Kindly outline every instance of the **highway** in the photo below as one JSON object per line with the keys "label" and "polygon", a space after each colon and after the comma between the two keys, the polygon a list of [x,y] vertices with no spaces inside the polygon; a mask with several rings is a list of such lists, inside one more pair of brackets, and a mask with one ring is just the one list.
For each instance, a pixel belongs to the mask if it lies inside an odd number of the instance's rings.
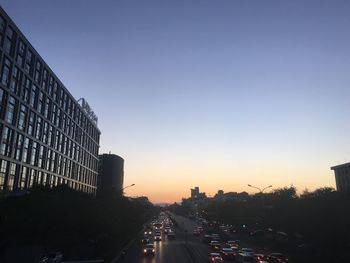
{"label": "highway", "polygon": [[[166,235],[162,233],[162,241],[154,242],[155,246],[155,256],[150,255],[146,256],[143,253],[143,246],[141,243],[141,235],[134,241],[127,251],[126,255],[117,262],[122,263],[197,263],[208,262],[209,258],[209,253],[212,252],[208,244],[202,243],[202,235],[198,237],[192,235],[194,228],[198,226],[196,222],[182,216],[172,215],[172,217],[176,223],[174,228],[176,235],[176,239],[167,239]],[[250,247],[254,249],[256,253],[268,254],[272,252],[265,248],[254,246],[249,240],[241,241],[241,247]],[[226,262],[232,262],[231,260]]]}
{"label": "highway", "polygon": [[124,258],[119,260],[119,262],[128,263],[193,263],[206,262],[208,261],[209,249],[208,245],[202,243],[199,237],[193,237],[192,232],[195,226],[195,222],[180,216],[173,216],[179,227],[175,227],[176,238],[168,240],[166,235],[162,234],[162,241],[155,242],[155,249],[156,251],[155,256],[144,256],[141,241],[140,242],[141,237],[135,240],[135,241],[128,250]]}

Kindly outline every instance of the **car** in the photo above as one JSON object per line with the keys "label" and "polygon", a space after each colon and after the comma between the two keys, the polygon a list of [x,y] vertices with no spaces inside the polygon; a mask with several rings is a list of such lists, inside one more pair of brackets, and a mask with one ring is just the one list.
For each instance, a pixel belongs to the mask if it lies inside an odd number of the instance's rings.
{"label": "car", "polygon": [[223,262],[223,259],[219,253],[210,253],[209,256],[209,262],[219,263]]}
{"label": "car", "polygon": [[57,263],[62,261],[63,256],[61,252],[51,252],[53,253],[48,253],[43,256],[39,262],[40,263]]}
{"label": "car", "polygon": [[280,253],[272,253],[267,256],[267,261],[270,263],[284,263],[288,262],[288,259],[284,254]]}
{"label": "car", "polygon": [[152,233],[151,229],[148,228],[144,230],[144,235],[151,235]]}
{"label": "car", "polygon": [[193,232],[194,237],[195,236],[199,236],[200,235],[200,231],[199,233],[198,229],[194,229]]}
{"label": "car", "polygon": [[164,231],[166,233],[168,233],[171,229],[170,225],[168,223],[166,226],[165,224]]}
{"label": "car", "polygon": [[167,238],[170,239],[175,239],[175,235],[174,231],[169,231],[167,234]]}
{"label": "car", "polygon": [[238,253],[253,254],[254,254],[254,250],[251,248],[243,248],[241,249],[240,249]]}
{"label": "car", "polygon": [[237,249],[239,248],[239,240],[229,240],[231,241],[227,241],[226,244],[227,246],[232,248]]}
{"label": "car", "polygon": [[153,244],[149,243],[150,244],[146,244],[146,246],[145,246],[143,251],[144,255],[155,255],[155,248]]}
{"label": "car", "polygon": [[254,262],[255,260],[254,254],[255,254],[253,249],[251,248],[243,248],[238,251],[237,258],[239,262]]}
{"label": "car", "polygon": [[150,240],[149,239],[148,237],[145,237],[141,239],[141,243],[144,244],[148,244]]}
{"label": "car", "polygon": [[154,237],[154,241],[161,241],[162,239],[161,235],[155,235]]}
{"label": "car", "polygon": [[220,237],[219,234],[212,234],[211,236],[212,240],[216,241],[220,241]]}
{"label": "car", "polygon": [[216,241],[211,241],[210,244],[211,249],[216,251],[220,251],[222,247],[221,246],[220,242]]}
{"label": "car", "polygon": [[220,252],[221,255],[224,260],[235,260],[236,256],[236,251],[235,251],[231,248],[222,248]]}
{"label": "car", "polygon": [[268,263],[267,258],[264,254],[254,254],[255,260],[256,263]]}

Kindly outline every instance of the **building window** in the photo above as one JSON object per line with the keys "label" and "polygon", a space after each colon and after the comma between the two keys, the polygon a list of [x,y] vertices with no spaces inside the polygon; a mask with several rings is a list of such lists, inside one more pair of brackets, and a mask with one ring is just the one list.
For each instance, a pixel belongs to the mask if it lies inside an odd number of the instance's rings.
{"label": "building window", "polygon": [[0,158],[0,190],[4,190],[5,186],[6,177],[7,171],[8,162],[4,160],[1,160]]}
{"label": "building window", "polygon": [[7,92],[5,91],[1,88],[0,89],[0,119],[4,119],[4,117],[6,106]]}
{"label": "building window", "polygon": [[20,95],[20,89],[22,77],[23,74],[21,70],[16,66],[13,69],[12,74],[12,78],[10,84],[10,90],[17,95]]}
{"label": "building window", "polygon": [[29,102],[29,98],[31,89],[31,81],[30,79],[26,77],[24,83],[22,93],[22,97],[21,95],[22,100],[28,103]]}
{"label": "building window", "polygon": [[29,175],[30,173],[29,182],[29,186],[30,188],[34,185],[35,181],[35,177],[36,171],[34,169],[30,169]]}
{"label": "building window", "polygon": [[44,68],[43,72],[42,85],[42,89],[46,91],[47,89],[48,79],[48,75],[49,75],[47,70]]}
{"label": "building window", "polygon": [[37,142],[33,142],[32,145],[32,150],[30,160],[30,164],[34,166],[35,164],[36,166],[37,160],[37,150],[38,146]]}
{"label": "building window", "polygon": [[24,141],[24,136],[22,134],[18,133],[17,134],[15,149],[15,159],[19,161],[20,161],[22,156],[21,157],[23,143]]}
{"label": "building window", "polygon": [[8,178],[7,183],[7,190],[12,191],[14,187],[14,181],[17,173],[18,167],[18,165],[14,163],[11,163],[10,166]]}
{"label": "building window", "polygon": [[26,187],[26,183],[28,176],[28,171],[29,169],[27,167],[23,166],[22,169],[22,171],[20,175],[19,182],[18,184],[20,189],[25,189]]}
{"label": "building window", "polygon": [[13,56],[15,44],[16,42],[16,34],[12,28],[10,27],[8,27],[4,43],[4,49],[6,53],[12,56]]}
{"label": "building window", "polygon": [[24,68],[25,72],[30,75],[32,75],[33,70],[33,66],[34,56],[32,52],[28,49],[26,55],[25,63]]}
{"label": "building window", "polygon": [[48,98],[46,98],[44,112],[44,117],[47,119],[49,119],[49,113],[51,105],[51,100]]}
{"label": "building window", "polygon": [[38,93],[38,87],[34,85],[32,85],[30,98],[29,103],[32,108],[36,109],[36,104]]}
{"label": "building window", "polygon": [[43,145],[41,145],[39,146],[38,161],[38,167],[43,168],[44,168],[44,159],[45,149]]}
{"label": "building window", "polygon": [[42,118],[38,116],[37,118],[37,122],[35,136],[36,139],[41,140],[42,128],[42,122],[43,122]]}
{"label": "building window", "polygon": [[15,114],[16,104],[16,99],[14,97],[10,96],[8,102],[7,110],[5,119],[8,123],[13,124],[15,119]]}
{"label": "building window", "polygon": [[39,113],[43,113],[42,112],[45,106],[44,103],[44,93],[41,91],[40,91],[38,97],[37,110]]}
{"label": "building window", "polygon": [[24,140],[23,148],[22,157],[22,161],[27,163],[28,157],[28,153],[29,149],[30,139],[26,137]]}
{"label": "building window", "polygon": [[34,128],[35,122],[35,113],[31,111],[30,110],[28,124],[28,129],[27,131],[28,135],[33,136],[34,136],[34,132],[35,126]]}
{"label": "building window", "polygon": [[9,59],[5,57],[3,63],[2,75],[1,79],[1,83],[5,86],[7,87],[10,81],[11,67],[12,65]]}
{"label": "building window", "polygon": [[11,157],[13,141],[14,137],[14,130],[4,126],[1,143],[0,148],[0,154],[9,157]]}
{"label": "building window", "polygon": [[17,56],[16,60],[18,64],[22,67],[23,67],[24,58],[25,54],[25,45],[24,43],[20,38],[18,46]]}
{"label": "building window", "polygon": [[0,46],[2,46],[2,44],[4,36],[6,25],[5,19],[0,15]]}
{"label": "building window", "polygon": [[21,104],[19,114],[18,123],[17,127],[22,131],[24,131],[26,127],[26,121],[28,108],[26,106],[22,105]]}
{"label": "building window", "polygon": [[35,82],[40,83],[41,74],[42,64],[41,65],[40,61],[37,60],[35,68],[35,72],[34,77]]}

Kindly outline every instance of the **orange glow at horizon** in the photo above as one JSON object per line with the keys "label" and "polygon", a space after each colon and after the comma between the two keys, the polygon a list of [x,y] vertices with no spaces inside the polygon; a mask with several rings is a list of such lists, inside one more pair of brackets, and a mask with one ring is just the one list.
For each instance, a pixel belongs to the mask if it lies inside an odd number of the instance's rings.
{"label": "orange glow at horizon", "polygon": [[[201,192],[205,192],[208,197],[213,197],[219,189],[225,192],[247,192],[252,194],[258,191],[247,186],[249,184],[262,188],[272,184],[274,186],[267,191],[292,185],[296,187],[299,193],[307,188],[310,191],[327,186],[335,188],[335,184],[333,171],[321,168],[317,169],[296,168],[288,170],[276,167],[272,168],[267,167],[254,170],[250,168],[249,171],[230,171],[218,170],[214,171],[208,168],[202,171],[179,171],[178,175],[174,172],[164,177],[165,171],[158,170],[153,170],[149,171],[142,176],[133,176],[131,172],[126,176],[124,185],[135,183],[134,187],[125,190],[126,196],[146,196],[154,203],[168,203],[181,202],[182,198],[186,198],[190,197],[190,189],[198,186]],[[296,174],[304,176],[295,177]]]}

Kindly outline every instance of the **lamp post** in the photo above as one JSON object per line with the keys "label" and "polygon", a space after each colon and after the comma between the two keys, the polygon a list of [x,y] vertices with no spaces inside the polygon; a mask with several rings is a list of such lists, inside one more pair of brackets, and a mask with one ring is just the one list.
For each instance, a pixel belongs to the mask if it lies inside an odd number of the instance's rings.
{"label": "lamp post", "polygon": [[135,186],[135,184],[130,184],[132,185],[129,185],[125,187],[123,187],[120,191],[123,196],[124,193],[124,189],[129,188]]}
{"label": "lamp post", "polygon": [[274,186],[270,185],[266,187],[261,189],[261,188],[248,184],[248,187],[254,188],[260,191],[258,192],[261,194],[262,202],[262,208],[264,208],[264,201],[263,192],[267,189],[272,187]]}

